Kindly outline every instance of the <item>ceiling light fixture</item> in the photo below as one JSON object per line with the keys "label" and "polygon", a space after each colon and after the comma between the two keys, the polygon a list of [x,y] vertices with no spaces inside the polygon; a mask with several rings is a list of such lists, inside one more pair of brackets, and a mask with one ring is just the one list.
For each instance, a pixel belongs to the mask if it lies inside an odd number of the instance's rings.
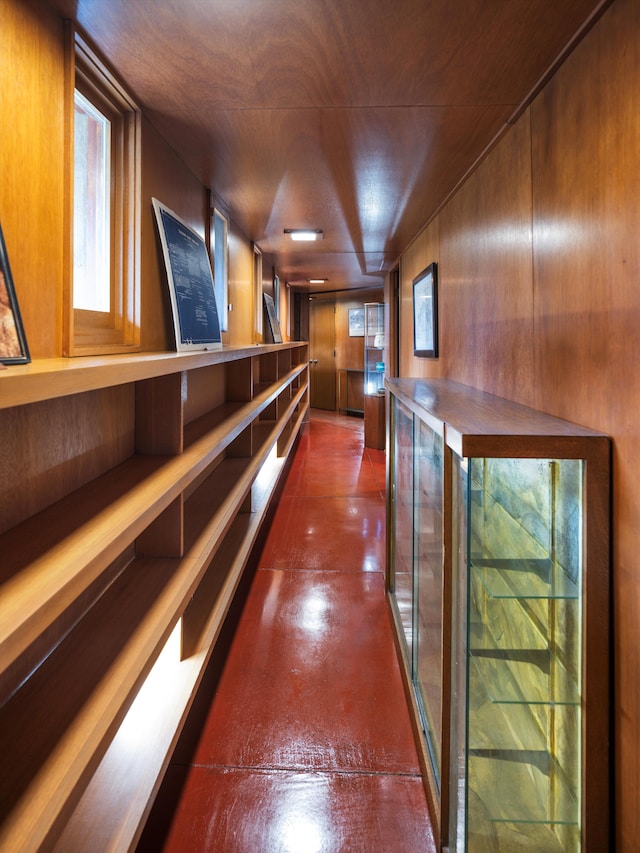
{"label": "ceiling light fixture", "polygon": [[318,239],[322,239],[323,233],[321,229],[284,229],[284,233],[290,237],[293,241],[314,241]]}
{"label": "ceiling light fixture", "polygon": [[309,284],[324,284],[329,279],[321,278],[314,278],[312,279],[308,279]]}

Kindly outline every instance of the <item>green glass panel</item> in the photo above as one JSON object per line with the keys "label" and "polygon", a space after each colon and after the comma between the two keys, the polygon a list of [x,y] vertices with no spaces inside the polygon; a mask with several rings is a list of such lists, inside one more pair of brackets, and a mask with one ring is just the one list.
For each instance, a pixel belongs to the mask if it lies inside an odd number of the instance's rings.
{"label": "green glass panel", "polygon": [[452,505],[455,509],[456,514],[452,524],[452,556],[451,608],[452,622],[451,651],[451,691],[449,720],[451,751],[449,773],[449,809],[448,840],[450,849],[464,853],[466,848],[467,776],[467,717],[466,713],[467,679],[467,535],[468,505],[469,501],[467,461],[452,454]]}
{"label": "green glass panel", "polygon": [[575,460],[515,459],[472,459],[468,465],[467,616],[466,774],[466,846],[458,846],[470,853],[494,851],[578,851],[580,846],[581,702],[582,488],[583,462]]}
{"label": "green glass panel", "polygon": [[391,396],[392,438],[391,447],[390,472],[391,494],[390,531],[391,541],[390,546],[392,573],[391,586],[394,604],[399,615],[407,648],[408,661],[411,662],[413,635],[413,423],[413,414],[398,401],[396,397]]}
{"label": "green glass panel", "polygon": [[414,536],[414,591],[417,607],[414,640],[414,668],[417,696],[429,749],[435,779],[439,786],[441,773],[442,659],[443,546],[443,442],[441,437],[422,422],[416,424],[414,490],[415,531]]}

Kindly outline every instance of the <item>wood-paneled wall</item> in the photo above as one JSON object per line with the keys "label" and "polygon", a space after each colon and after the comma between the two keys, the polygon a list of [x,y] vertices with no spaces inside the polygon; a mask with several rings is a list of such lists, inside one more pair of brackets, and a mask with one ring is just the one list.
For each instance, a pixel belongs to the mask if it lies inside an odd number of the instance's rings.
{"label": "wood-paneled wall", "polygon": [[[64,97],[64,36],[62,19],[46,5],[32,0],[1,0],[0,5],[0,79],[3,125],[11,131],[0,135],[0,219],[31,356],[35,359],[56,357],[62,354],[64,207],[65,182]],[[205,189],[149,121],[143,120],[142,133],[141,347],[142,351],[171,349],[172,334],[166,286],[151,205],[153,195],[168,205],[204,236],[207,217]],[[252,300],[252,251],[248,240],[231,225],[230,246],[230,300],[234,305],[225,342],[241,345],[252,343],[250,326],[246,319],[246,304]]]}
{"label": "wood-paneled wall", "polygon": [[3,132],[0,137],[0,219],[28,344],[32,358],[51,357],[61,355],[62,341],[64,139],[64,49],[63,22],[56,14],[41,4],[4,0],[0,5],[0,84]]}
{"label": "wood-paneled wall", "polygon": [[[613,491],[613,576],[615,775],[616,851],[629,853],[640,850],[640,584],[640,454],[640,239],[640,5],[634,0],[617,0],[530,106],[436,218],[425,228],[401,259],[401,373],[408,376],[445,376],[611,434],[614,442]],[[431,261],[439,261],[440,359],[415,359],[412,354],[411,279]]]}

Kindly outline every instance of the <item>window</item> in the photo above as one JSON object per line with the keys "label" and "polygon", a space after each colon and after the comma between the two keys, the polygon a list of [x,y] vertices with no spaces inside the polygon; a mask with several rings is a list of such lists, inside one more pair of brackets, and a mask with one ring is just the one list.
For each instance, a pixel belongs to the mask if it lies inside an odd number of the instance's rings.
{"label": "window", "polygon": [[214,281],[215,294],[221,331],[228,331],[228,220],[218,209],[214,208],[213,212],[211,234],[211,244],[213,259]]}
{"label": "window", "polygon": [[70,175],[69,209],[71,238],[65,343],[66,353],[72,355],[120,352],[139,348],[140,154],[140,112],[130,96],[77,32],[70,29],[68,70],[73,103],[68,112],[70,123],[69,138],[73,140]]}
{"label": "window", "polygon": [[111,217],[111,122],[77,89],[74,94],[74,200],[73,221],[74,229],[73,308],[105,312],[110,311],[111,295],[110,221]]}
{"label": "window", "polygon": [[262,277],[262,253],[258,247],[254,244],[254,265],[253,274],[254,296],[254,342],[260,342],[263,340],[263,300]]}

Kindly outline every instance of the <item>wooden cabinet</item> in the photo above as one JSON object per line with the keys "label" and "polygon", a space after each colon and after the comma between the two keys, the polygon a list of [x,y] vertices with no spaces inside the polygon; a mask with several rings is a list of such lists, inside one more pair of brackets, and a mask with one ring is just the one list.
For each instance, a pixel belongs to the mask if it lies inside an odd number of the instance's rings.
{"label": "wooden cabinet", "polygon": [[386,445],[385,404],[385,399],[384,395],[364,395],[364,445],[373,449],[384,450]]}
{"label": "wooden cabinet", "polygon": [[3,768],[0,780],[0,850],[54,849],[68,851],[94,849],[129,849],[136,841],[223,624],[283,467],[300,429],[308,406],[308,346],[298,343],[187,354],[164,353],[36,362],[0,373],[0,432],[3,442],[0,488],[0,746]]}
{"label": "wooden cabinet", "polygon": [[570,853],[609,850],[609,706],[610,702],[609,549],[610,440],[606,436],[449,381],[388,380],[390,403],[388,587],[427,785],[443,849],[468,853]]}
{"label": "wooden cabinet", "polygon": [[364,415],[364,372],[362,369],[340,368],[338,371],[338,413],[357,414]]}

